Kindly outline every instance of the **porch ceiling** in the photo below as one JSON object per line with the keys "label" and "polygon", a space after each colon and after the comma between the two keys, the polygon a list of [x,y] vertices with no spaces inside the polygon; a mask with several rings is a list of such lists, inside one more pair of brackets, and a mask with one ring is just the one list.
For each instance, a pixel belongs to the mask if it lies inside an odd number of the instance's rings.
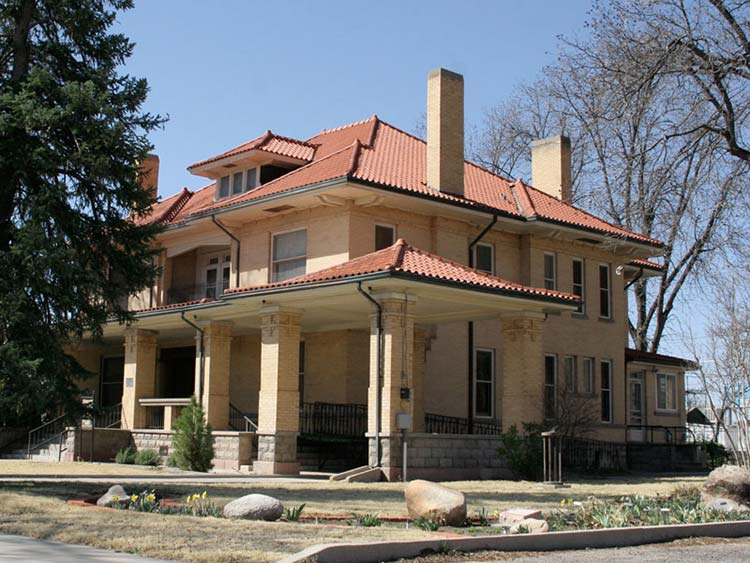
{"label": "porch ceiling", "polygon": [[[362,288],[376,297],[380,294],[405,294],[415,298],[415,323],[429,324],[498,318],[503,314],[523,312],[554,313],[574,309],[575,305],[542,301],[416,280],[383,277],[378,279],[357,280],[353,279],[327,285],[307,286],[294,286],[281,290],[226,296],[219,301],[193,304],[164,310],[146,311],[137,314],[133,327],[160,331],[160,339],[183,339],[194,335],[193,329],[182,319],[181,315],[198,324],[214,320],[233,321],[235,334],[252,333],[260,330],[262,309],[273,305],[302,310],[302,332],[350,329],[368,329],[373,306],[358,290],[358,283],[362,283]],[[112,323],[104,327],[104,340],[119,340],[127,326]]]}

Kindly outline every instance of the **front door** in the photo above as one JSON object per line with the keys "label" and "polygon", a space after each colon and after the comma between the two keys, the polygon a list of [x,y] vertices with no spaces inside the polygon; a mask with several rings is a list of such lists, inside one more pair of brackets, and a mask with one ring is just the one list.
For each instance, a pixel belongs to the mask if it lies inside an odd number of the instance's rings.
{"label": "front door", "polygon": [[639,426],[642,428],[629,428],[628,432],[630,441],[643,441],[645,436],[643,427],[644,421],[644,385],[642,373],[631,373],[629,380],[629,425],[634,426]]}

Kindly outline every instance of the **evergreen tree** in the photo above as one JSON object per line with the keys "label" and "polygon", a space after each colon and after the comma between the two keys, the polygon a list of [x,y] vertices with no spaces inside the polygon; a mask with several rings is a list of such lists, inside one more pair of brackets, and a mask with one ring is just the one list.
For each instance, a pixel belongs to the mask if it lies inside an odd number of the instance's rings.
{"label": "evergreen tree", "polygon": [[40,414],[56,408],[76,409],[76,381],[87,374],[65,350],[84,334],[100,335],[102,325],[110,316],[126,322],[125,297],[151,284],[156,274],[151,243],[159,227],[132,220],[146,213],[156,197],[140,186],[139,165],[151,148],[146,135],[164,120],[141,110],[148,91],[147,82],[122,73],[121,68],[134,46],[124,35],[110,31],[118,13],[132,7],[131,0],[4,0],[0,5],[0,425],[35,424]]}
{"label": "evergreen tree", "polygon": [[210,424],[206,424],[203,409],[193,395],[190,404],[182,410],[180,415],[173,424],[173,451],[171,463],[182,469],[205,472],[212,468],[212,462],[214,455],[212,440],[212,429]]}

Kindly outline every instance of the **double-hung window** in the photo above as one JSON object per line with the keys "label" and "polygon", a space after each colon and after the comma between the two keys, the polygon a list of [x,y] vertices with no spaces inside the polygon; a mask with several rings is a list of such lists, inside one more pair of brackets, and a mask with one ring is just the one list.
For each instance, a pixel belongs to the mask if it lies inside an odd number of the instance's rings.
{"label": "double-hung window", "polygon": [[579,297],[581,301],[575,313],[581,314],[585,314],[585,306],[584,302],[585,296],[585,273],[583,260],[579,259],[573,259],[572,264],[572,289],[573,294]]}
{"label": "double-hung window", "polygon": [[581,364],[581,369],[580,386],[579,391],[583,394],[592,394],[594,391],[594,359],[590,357],[583,357]]}
{"label": "double-hung window", "polygon": [[546,420],[554,419],[556,415],[556,393],[557,371],[557,357],[554,355],[545,355],[545,362],[544,402],[543,406],[544,410],[544,416]]}
{"label": "double-hung window", "polygon": [[302,275],[306,274],[306,264],[307,242],[306,229],[299,230],[273,235],[272,246],[271,282],[275,282],[284,281]]}
{"label": "double-hung window", "polygon": [[375,227],[375,251],[380,250],[392,246],[395,241],[395,227],[388,225],[377,224]]}
{"label": "double-hung window", "polygon": [[204,297],[214,299],[220,297],[229,286],[230,273],[231,269],[231,260],[229,255],[220,254],[207,257],[205,271],[205,288]]}
{"label": "double-hung window", "polygon": [[599,285],[600,317],[606,319],[611,318],[611,285],[610,266],[607,264],[599,264]]}
{"label": "double-hung window", "polygon": [[677,386],[676,375],[659,373],[657,376],[657,410],[672,411],[677,411]]}
{"label": "double-hung window", "polygon": [[218,198],[220,199],[225,198],[229,196],[230,188],[230,176],[228,175],[220,178],[219,183]]}
{"label": "double-hung window", "polygon": [[556,255],[551,253],[544,253],[544,289],[554,290],[557,289],[556,257]]}
{"label": "double-hung window", "polygon": [[491,244],[483,243],[479,243],[474,247],[475,257],[474,265],[476,269],[483,272],[494,275],[495,271],[494,264],[494,246]]}
{"label": "double-hung window", "polygon": [[257,172],[256,168],[251,168],[246,171],[245,178],[245,188],[247,192],[257,187]]}
{"label": "double-hung window", "polygon": [[568,393],[575,393],[576,389],[576,356],[565,356],[563,359],[565,390]]}
{"label": "double-hung window", "polygon": [[494,350],[488,349],[475,349],[475,417],[492,417],[494,412]]}
{"label": "double-hung window", "polygon": [[602,360],[600,363],[600,375],[601,379],[600,384],[601,412],[601,422],[612,422],[612,364],[610,360]]}
{"label": "double-hung window", "polygon": [[243,192],[243,172],[238,172],[233,174],[232,179],[232,196]]}

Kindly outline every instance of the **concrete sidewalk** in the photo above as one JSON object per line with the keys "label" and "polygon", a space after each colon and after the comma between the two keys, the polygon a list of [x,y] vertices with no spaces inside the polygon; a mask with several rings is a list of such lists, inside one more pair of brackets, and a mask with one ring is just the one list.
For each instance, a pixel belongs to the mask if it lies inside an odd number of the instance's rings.
{"label": "concrete sidewalk", "polygon": [[69,563],[73,561],[87,563],[175,563],[165,560],[148,558],[84,546],[68,544],[19,536],[7,535],[0,535],[0,563],[19,563],[23,562],[36,563]]}

